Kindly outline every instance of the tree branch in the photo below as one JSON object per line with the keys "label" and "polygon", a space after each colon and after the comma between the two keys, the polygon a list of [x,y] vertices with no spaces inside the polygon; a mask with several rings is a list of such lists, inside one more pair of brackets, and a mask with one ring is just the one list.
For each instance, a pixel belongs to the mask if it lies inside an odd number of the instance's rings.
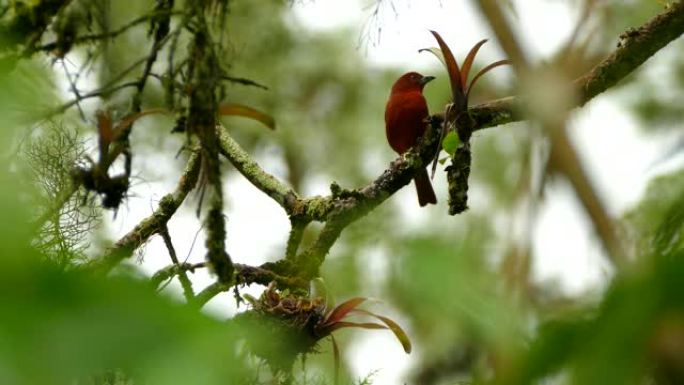
{"label": "tree branch", "polygon": [[316,216],[325,217],[326,224],[313,245],[298,255],[296,262],[301,269],[302,277],[308,280],[316,276],[319,268],[330,249],[346,226],[369,213],[400,189],[411,182],[416,172],[426,167],[432,159],[437,149],[440,136],[438,128],[441,124],[441,120],[435,119],[431,128],[427,130],[420,143],[415,147],[391,163],[390,167],[371,184],[356,190],[342,190],[335,184],[331,185],[332,195],[315,201],[306,200],[304,206],[314,205],[308,210]]}
{"label": "tree branch", "polygon": [[295,217],[291,217],[291,229],[289,237],[287,243],[285,258],[289,260],[294,260],[300,244],[302,240],[305,228],[311,221],[307,219],[299,219]]}
{"label": "tree branch", "polygon": [[[179,268],[177,272],[178,278],[183,290],[184,295],[187,301],[191,301],[194,297],[194,293],[191,282],[186,274],[184,269]],[[169,253],[169,255],[172,261],[176,266],[180,265],[179,261],[168,230],[168,226],[164,225],[162,230],[159,232],[163,239]]]}
{"label": "tree branch", "polygon": [[200,166],[200,157],[198,151],[193,151],[174,192],[168,194],[161,199],[158,207],[152,215],[143,220],[133,229],[116,242],[114,246],[104,256],[89,263],[88,266],[98,271],[107,272],[124,259],[130,257],[134,251],[149,239],[153,235],[158,233],[164,229],[167,223],[197,183]]}
{"label": "tree branch", "polygon": [[153,287],[156,288],[164,281],[171,278],[176,275],[184,274],[189,271],[193,274],[195,269],[207,267],[205,262],[201,262],[196,264],[186,263],[175,263],[159,270],[149,279]]}
{"label": "tree branch", "polygon": [[[318,198],[314,201],[304,200],[301,206],[306,212],[305,216],[317,220],[325,220],[326,224],[313,245],[298,256],[297,263],[304,267],[304,276],[310,278],[315,276],[326,255],[344,228],[376,207],[400,188],[409,183],[415,171],[424,166],[436,149],[437,139],[433,132],[424,138],[426,144],[396,160],[384,174],[371,184],[363,188],[349,192],[345,191],[337,198],[334,191],[331,197]],[[671,6],[669,10],[655,17],[638,29],[638,33],[630,33],[617,50],[600,63],[586,75],[575,81],[575,86],[582,92],[577,106],[582,105],[609,88],[628,75],[655,53],[684,32],[684,3],[680,2]],[[509,97],[469,108],[469,114],[475,121],[474,131],[524,119],[521,97]],[[586,207],[596,207],[596,202],[586,200]],[[610,246],[612,242],[606,242],[607,250],[612,251],[618,249]]]}
{"label": "tree branch", "polygon": [[[294,258],[298,266],[304,268],[305,272],[300,278],[305,279],[315,276],[326,255],[345,227],[374,209],[401,188],[410,182],[415,172],[427,164],[437,149],[439,136],[436,130],[428,130],[420,145],[395,160],[385,172],[369,185],[353,190],[345,190],[333,183],[330,196],[302,199],[286,184],[264,171],[230,136],[225,128],[217,127],[220,152],[253,184],[283,207],[290,217],[305,221],[319,221],[327,223],[314,243]],[[637,30],[627,35],[616,50],[587,74],[574,82],[581,96],[576,105],[581,106],[625,77],[655,53],[684,32],[684,5],[679,1],[665,12],[653,18]],[[151,235],[160,230],[160,223],[165,223],[181,202],[168,197],[164,199],[173,210],[170,214],[159,213],[145,220],[118,242],[115,246],[98,264],[109,268],[128,256]],[[474,130],[482,129],[525,119],[522,113],[523,100],[519,97],[509,97],[471,107],[468,114],[475,120]],[[195,297],[196,301],[212,297],[210,287]],[[199,165],[195,156],[192,168],[195,181]],[[296,248],[288,247],[288,257],[297,252]],[[219,292],[226,289],[218,286],[213,288]],[[164,205],[160,204],[160,211]]]}
{"label": "tree branch", "polygon": [[225,127],[219,125],[217,128],[220,145],[220,151],[242,175],[260,190],[276,201],[288,214],[292,214],[299,199],[298,195],[288,186],[273,176],[264,171],[240,146],[239,144],[232,139]]}
{"label": "tree branch", "polygon": [[236,275],[236,280],[234,285],[227,285],[220,282],[215,282],[207,287],[195,296],[192,304],[200,308],[217,295],[228,290],[235,285],[256,283],[266,286],[272,282],[276,283],[279,288],[298,288],[307,287],[307,281],[297,277],[288,277],[280,275],[268,269],[265,265],[258,267],[241,264],[234,264]]}
{"label": "tree branch", "polygon": [[[118,28],[107,32],[81,35],[74,38],[72,44],[75,45],[84,43],[95,42],[100,40],[113,39],[134,27],[146,22],[156,19],[162,16],[172,16],[183,15],[183,12],[175,12],[171,10],[163,10],[159,11],[154,11],[134,19]],[[54,41],[34,48],[33,52],[42,51],[50,51],[59,47],[59,41]]]}
{"label": "tree branch", "polygon": [[194,36],[189,51],[190,60],[188,68],[189,78],[187,85],[189,87],[187,121],[186,127],[189,133],[197,137],[200,143],[202,176],[200,187],[204,193],[208,188],[209,196],[209,210],[205,219],[206,236],[205,245],[207,250],[206,257],[210,262],[219,282],[230,285],[233,281],[234,269],[232,260],[225,248],[226,235],[225,218],[223,212],[223,192],[220,167],[220,147],[216,128],[217,122],[220,67],[202,2],[196,2],[192,5]]}
{"label": "tree branch", "polygon": [[[673,4],[664,12],[654,17],[640,27],[622,35],[620,43],[617,49],[585,75],[576,80],[574,84],[579,93],[578,106],[582,106],[595,97],[613,86],[630,74],[657,52],[684,33],[684,2],[680,1]],[[469,113],[476,123],[475,130],[496,126],[517,121],[524,120],[525,116],[521,113],[523,104],[522,100],[518,97],[508,97],[470,107]]]}

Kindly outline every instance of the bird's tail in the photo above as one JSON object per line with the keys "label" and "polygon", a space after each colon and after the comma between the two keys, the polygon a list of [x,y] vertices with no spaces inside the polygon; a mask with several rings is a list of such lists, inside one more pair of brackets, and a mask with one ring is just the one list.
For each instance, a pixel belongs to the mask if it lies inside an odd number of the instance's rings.
{"label": "bird's tail", "polygon": [[418,196],[419,203],[421,207],[430,204],[436,204],[437,202],[436,196],[430,181],[427,170],[424,169],[415,175],[414,179]]}

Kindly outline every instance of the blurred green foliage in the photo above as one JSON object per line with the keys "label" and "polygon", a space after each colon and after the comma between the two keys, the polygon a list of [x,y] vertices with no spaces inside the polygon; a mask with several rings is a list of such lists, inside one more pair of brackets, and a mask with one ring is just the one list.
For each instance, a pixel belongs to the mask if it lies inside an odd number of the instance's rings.
{"label": "blurred green foliage", "polygon": [[[376,296],[401,311],[420,359],[414,370],[415,379],[430,378],[431,383],[452,383],[460,378],[479,383],[531,384],[555,379],[561,383],[594,384],[681,383],[684,373],[682,342],[684,338],[684,173],[680,170],[655,179],[642,200],[621,221],[637,259],[633,270],[618,275],[597,304],[582,297],[571,298],[536,287],[529,274],[531,255],[530,239],[519,239],[506,231],[524,203],[543,199],[533,187],[540,166],[534,156],[539,140],[524,123],[474,135],[472,186],[482,200],[456,219],[446,217],[444,202],[416,218],[403,207],[409,199],[403,192],[345,230],[323,267],[323,275],[331,291],[339,300],[355,295]],[[144,383],[149,384],[256,384],[269,379],[239,343],[242,330],[229,322],[221,322],[155,292],[138,272],[112,277],[94,276],[70,264],[83,258],[82,239],[62,244],[62,256],[72,252],[80,258],[50,258],[60,249],[40,246],[30,220],[45,208],[36,206],[57,196],[57,190],[39,190],[52,180],[59,191],[71,163],[94,145],[86,140],[96,132],[91,121],[76,123],[75,108],[47,124],[42,118],[64,99],[57,94],[56,69],[37,55],[0,74],[0,151],[9,167],[0,168],[0,256],[0,384]],[[379,175],[394,156],[383,138],[383,111],[388,89],[400,71],[367,67],[353,44],[354,29],[311,31],[295,22],[287,1],[231,1],[225,32],[224,65],[231,76],[247,78],[268,86],[268,90],[227,82],[224,100],[257,106],[275,117],[279,129],[273,133],[237,117],[223,118],[232,135],[256,158],[278,164],[273,173],[284,178],[303,195],[327,193],[325,182],[337,181],[344,187],[359,187]],[[633,76],[623,92],[639,92],[634,111],[647,126],[681,130],[684,56],[680,50],[668,58],[670,86],[666,93],[648,85],[648,77]],[[103,86],[148,52],[145,22],[104,44],[76,46],[69,57],[78,65],[89,60],[96,64],[89,80]],[[73,0],[59,28],[77,28],[80,32],[114,30],[150,9],[155,2],[92,1]],[[637,25],[661,9],[656,1],[613,1],[605,10],[605,29],[598,38],[608,50],[619,32]],[[156,117],[134,136],[134,154],[142,159],[172,159],[183,140],[169,135],[173,121]],[[57,149],[62,127],[86,141],[36,173],[29,173],[16,148]],[[131,93],[125,90],[82,105],[88,119],[96,107],[106,107],[121,114],[129,107]],[[144,108],[167,104],[162,83],[150,78],[143,100]],[[432,110],[442,107],[448,96],[446,82],[427,90]],[[330,372],[330,354],[308,357],[307,373]],[[357,334],[345,333],[338,340],[347,345]],[[181,38],[176,48],[183,53],[189,43]],[[120,82],[135,79],[136,71],[119,78]],[[148,169],[145,178],[164,178]],[[486,95],[502,94],[491,85]]]}
{"label": "blurred green foliage", "polygon": [[680,171],[659,177],[653,180],[639,205],[626,214],[624,218],[624,225],[625,231],[629,232],[629,238],[633,240],[638,253],[668,253],[684,248],[684,171]]}

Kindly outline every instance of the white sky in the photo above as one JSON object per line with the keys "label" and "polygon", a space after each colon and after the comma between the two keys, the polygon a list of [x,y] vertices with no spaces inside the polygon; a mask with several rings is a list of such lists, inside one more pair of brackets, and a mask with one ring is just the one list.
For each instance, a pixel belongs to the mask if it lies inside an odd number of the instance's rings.
{"label": "white sky", "polygon": [[[638,200],[654,171],[646,169],[655,159],[660,142],[640,136],[636,123],[609,94],[598,98],[574,115],[570,123],[570,131],[588,170],[610,212],[616,216]],[[395,0],[396,15],[390,7],[381,11],[379,22],[383,29],[378,43],[362,47],[370,64],[376,66],[393,66],[407,69],[434,68],[434,57],[417,53],[418,49],[435,46],[428,29],[438,30],[457,55],[465,53],[477,40],[493,37],[476,14],[468,1],[425,0],[408,5],[402,0]],[[568,293],[578,293],[600,286],[606,279],[607,271],[585,215],[566,184],[554,183],[549,187],[534,230],[534,273],[536,281],[557,280]],[[237,262],[256,264],[281,256],[290,225],[280,206],[240,177],[233,177],[226,184],[230,211],[227,226],[229,250]],[[514,1],[520,20],[517,24],[529,54],[536,59],[550,55],[565,41],[574,25],[574,13],[563,1],[520,0]],[[358,330],[354,344],[343,351],[356,379],[364,377],[371,371],[380,370],[374,377],[374,385],[403,384],[403,375],[420,353],[406,356],[390,333],[366,333]],[[367,19],[371,8],[362,9],[360,0],[316,0],[296,2],[292,19],[312,32],[347,27],[357,31]],[[111,227],[116,234],[123,234],[141,219],[149,215],[156,205],[150,203],[149,196],[171,190],[173,184],[149,183],[135,189],[141,198],[129,200],[129,210],[120,210],[118,219]],[[185,215],[175,216],[169,225],[180,258],[184,258],[198,229],[193,209],[185,209]],[[167,252],[158,236],[147,245],[143,269],[150,273],[169,264]],[[410,199],[408,219],[426,220],[437,211],[420,211],[413,196],[401,192],[391,199]],[[208,304],[208,311],[225,316],[228,309],[235,309],[231,295],[223,295]],[[142,168],[177,174],[177,166],[151,159]],[[494,41],[482,49],[481,61],[504,57]],[[189,261],[201,261],[204,255],[203,238],[199,236]],[[193,275],[199,289],[214,281],[204,271]],[[379,251],[373,265],[382,270],[384,256]],[[357,45],[358,31],[348,35],[349,44]],[[267,170],[280,169],[263,156]]]}

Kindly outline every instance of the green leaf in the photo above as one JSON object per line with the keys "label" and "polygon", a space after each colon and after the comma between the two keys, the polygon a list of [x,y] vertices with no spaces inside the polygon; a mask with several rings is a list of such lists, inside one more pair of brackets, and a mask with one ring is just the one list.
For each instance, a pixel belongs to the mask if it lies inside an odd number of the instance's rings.
{"label": "green leaf", "polygon": [[452,131],[447,134],[442,143],[442,146],[445,152],[447,152],[450,156],[454,155],[456,150],[460,144],[460,139],[455,131]]}
{"label": "green leaf", "polygon": [[662,253],[668,253],[681,246],[684,241],[682,234],[684,234],[684,194],[669,205],[664,214],[662,221],[657,227],[652,242],[657,252]]}
{"label": "green leaf", "polygon": [[[381,329],[387,329],[387,327],[376,323],[371,322],[367,322],[361,323],[355,322],[341,321],[330,325],[326,330],[327,334],[331,333],[342,328],[359,328],[376,330]],[[363,311],[359,309],[355,311]]]}
{"label": "green leaf", "polygon": [[334,306],[334,302],[325,282],[322,277],[317,277],[310,282],[312,297],[318,297],[322,298],[325,302],[325,308],[328,309]]}
{"label": "green leaf", "polygon": [[237,103],[221,103],[219,107],[219,114],[222,116],[239,116],[244,117],[261,122],[262,124],[275,131],[275,121],[273,117],[263,112],[248,106]]}
{"label": "green leaf", "polygon": [[123,118],[121,122],[114,128],[113,133],[114,137],[113,140],[117,140],[119,136],[133,124],[137,120],[147,115],[156,114],[168,114],[172,113],[168,110],[163,108],[152,108],[136,113],[131,114]]}

